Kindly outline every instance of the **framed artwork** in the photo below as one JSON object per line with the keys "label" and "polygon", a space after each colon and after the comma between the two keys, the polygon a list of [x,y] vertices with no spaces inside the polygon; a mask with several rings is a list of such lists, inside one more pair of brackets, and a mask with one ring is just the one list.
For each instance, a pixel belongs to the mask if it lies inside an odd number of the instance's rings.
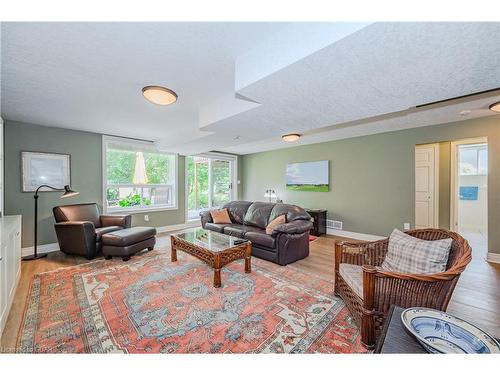
{"label": "framed artwork", "polygon": [[318,161],[295,163],[291,163],[287,164],[286,175],[286,182],[287,190],[300,191],[325,192],[329,191],[329,160],[324,160],[322,161]]}
{"label": "framed artwork", "polygon": [[[71,185],[70,176],[70,154],[63,154],[36,152],[22,152],[22,192],[33,192],[41,185],[49,185],[54,187],[63,189],[65,185]],[[39,191],[52,191],[51,189],[43,188]]]}

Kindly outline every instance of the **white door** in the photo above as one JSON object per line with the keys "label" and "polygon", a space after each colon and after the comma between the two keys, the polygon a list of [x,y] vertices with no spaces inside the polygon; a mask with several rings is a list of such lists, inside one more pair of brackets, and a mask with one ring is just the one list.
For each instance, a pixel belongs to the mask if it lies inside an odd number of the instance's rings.
{"label": "white door", "polygon": [[439,147],[438,143],[429,145],[418,145],[415,149],[415,228],[427,228],[438,227],[438,191],[437,187],[438,179],[438,169]]}
{"label": "white door", "polygon": [[451,164],[450,209],[450,230],[469,236],[474,236],[474,242],[481,241],[486,241],[488,225],[488,206],[487,202],[488,190],[488,139],[484,137],[460,140],[451,142]]}

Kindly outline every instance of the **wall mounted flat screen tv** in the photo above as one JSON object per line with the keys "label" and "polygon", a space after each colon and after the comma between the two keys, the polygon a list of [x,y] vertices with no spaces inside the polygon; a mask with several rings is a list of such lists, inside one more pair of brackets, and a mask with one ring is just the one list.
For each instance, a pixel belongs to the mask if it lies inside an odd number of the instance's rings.
{"label": "wall mounted flat screen tv", "polygon": [[323,161],[318,161],[295,163],[291,163],[287,164],[286,177],[286,182],[287,190],[300,191],[327,192],[329,191],[329,163],[328,159]]}

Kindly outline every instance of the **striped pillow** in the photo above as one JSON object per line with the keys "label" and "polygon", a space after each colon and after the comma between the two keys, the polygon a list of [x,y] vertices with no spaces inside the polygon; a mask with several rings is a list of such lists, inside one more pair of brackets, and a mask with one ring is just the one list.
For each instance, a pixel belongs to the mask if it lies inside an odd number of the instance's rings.
{"label": "striped pillow", "polygon": [[429,241],[416,238],[404,233],[397,229],[394,229],[389,239],[388,250],[384,261],[381,266],[382,270],[401,273],[414,274],[433,274],[445,271],[452,242],[451,238],[433,241]]}

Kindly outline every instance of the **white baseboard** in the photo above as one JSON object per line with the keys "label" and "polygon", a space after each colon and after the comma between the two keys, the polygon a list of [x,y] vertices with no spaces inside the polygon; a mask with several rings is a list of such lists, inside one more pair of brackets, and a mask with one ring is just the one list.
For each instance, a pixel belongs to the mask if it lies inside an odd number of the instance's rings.
{"label": "white baseboard", "polygon": [[[157,233],[163,233],[183,230],[184,229],[197,227],[201,225],[199,221],[191,222],[161,227],[157,227]],[[59,251],[59,247],[58,243],[50,243],[48,244],[38,245],[37,250],[38,254],[48,253],[56,251]],[[22,248],[22,257],[28,256],[34,254],[34,246]]]}
{"label": "white baseboard", "polygon": [[164,233],[169,232],[178,231],[190,228],[193,228],[201,226],[201,222],[198,220],[196,221],[195,221],[179,224],[167,226],[159,227],[155,228],[157,229],[157,233]]}
{"label": "white baseboard", "polygon": [[[38,245],[37,248],[37,253],[40,254],[53,252],[59,250],[59,244],[57,243],[50,243],[48,244]],[[28,247],[22,248],[22,257],[33,255],[34,251],[34,248],[35,247],[32,246]]]}
{"label": "white baseboard", "polygon": [[358,240],[369,241],[375,241],[383,239],[388,237],[383,237],[369,234],[353,232],[349,231],[340,230],[329,228],[327,228],[327,234],[339,236]]}
{"label": "white baseboard", "polygon": [[489,262],[493,263],[500,264],[500,255],[499,253],[495,253],[489,252],[488,251],[486,260]]}

